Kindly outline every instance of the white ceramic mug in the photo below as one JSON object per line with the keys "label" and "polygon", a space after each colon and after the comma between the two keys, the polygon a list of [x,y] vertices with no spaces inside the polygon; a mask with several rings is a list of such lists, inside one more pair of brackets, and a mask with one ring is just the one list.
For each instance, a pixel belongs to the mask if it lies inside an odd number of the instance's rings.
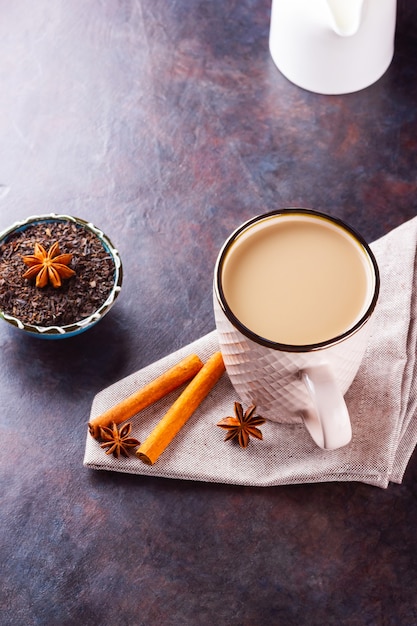
{"label": "white ceramic mug", "polygon": [[370,327],[370,320],[378,299],[380,278],[376,260],[365,240],[340,220],[309,209],[292,208],[279,210],[255,217],[242,225],[227,239],[218,256],[214,278],[214,311],[219,342],[228,375],[237,393],[245,404],[255,404],[260,415],[268,420],[285,423],[303,423],[317,445],[324,449],[336,449],[349,443],[352,436],[350,417],[343,397],[354,379],[366,349]]}
{"label": "white ceramic mug", "polygon": [[272,0],[269,45],[271,55],[277,67],[290,81],[305,89],[322,94],[340,94],[354,92],[370,85],[380,78],[390,65],[394,52],[394,40],[396,20],[396,0]]}

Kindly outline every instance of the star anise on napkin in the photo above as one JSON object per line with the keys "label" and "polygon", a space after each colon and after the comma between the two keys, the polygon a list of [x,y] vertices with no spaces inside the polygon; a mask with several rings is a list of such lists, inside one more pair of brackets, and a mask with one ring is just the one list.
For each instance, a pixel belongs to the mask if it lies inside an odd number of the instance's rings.
{"label": "star anise on napkin", "polygon": [[250,436],[262,440],[263,438],[261,431],[257,427],[265,423],[265,419],[255,414],[256,406],[252,405],[244,412],[241,404],[235,401],[234,405],[235,417],[225,417],[216,425],[228,431],[225,438],[226,441],[236,438],[241,447],[246,448],[249,442]]}
{"label": "star anise on napkin", "polygon": [[61,278],[69,278],[75,274],[74,270],[68,267],[73,255],[68,253],[66,254],[60,254],[59,242],[55,242],[47,252],[41,244],[35,242],[33,255],[23,256],[23,262],[30,268],[23,274],[23,278],[31,279],[36,277],[36,287],[43,288],[50,282],[54,288],[60,287],[62,283]]}
{"label": "star anise on napkin", "polygon": [[130,423],[123,425],[119,430],[116,424],[113,422],[111,428],[107,427],[100,427],[100,438],[103,442],[100,447],[104,449],[107,447],[106,454],[111,454],[118,459],[120,454],[125,457],[129,457],[129,452],[141,444],[137,439],[129,436],[132,428]]}

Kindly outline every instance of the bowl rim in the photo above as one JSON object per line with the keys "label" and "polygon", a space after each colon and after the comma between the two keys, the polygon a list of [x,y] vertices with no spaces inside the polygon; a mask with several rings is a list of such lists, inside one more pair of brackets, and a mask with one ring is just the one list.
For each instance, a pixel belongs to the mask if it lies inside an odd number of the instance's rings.
{"label": "bowl rim", "polygon": [[88,329],[101,319],[110,310],[119,294],[121,289],[123,278],[123,268],[119,252],[108,236],[91,222],[81,218],[66,214],[49,213],[29,216],[23,220],[19,220],[0,232],[0,246],[15,232],[23,231],[28,227],[39,222],[46,222],[67,221],[72,222],[93,233],[101,242],[112,258],[115,270],[114,281],[112,288],[107,298],[94,313],[71,324],[46,326],[30,324],[23,321],[15,316],[0,310],[0,318],[17,328],[33,335],[51,338],[61,338],[75,335]]}

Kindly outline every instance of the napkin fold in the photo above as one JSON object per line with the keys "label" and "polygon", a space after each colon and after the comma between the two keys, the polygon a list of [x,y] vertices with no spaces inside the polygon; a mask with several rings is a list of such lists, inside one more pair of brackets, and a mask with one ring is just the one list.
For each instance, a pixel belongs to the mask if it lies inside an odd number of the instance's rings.
{"label": "napkin fold", "polygon": [[[87,433],[84,464],[88,468],[170,478],[255,486],[265,486],[334,481],[357,481],[385,488],[392,482],[401,483],[407,464],[417,442],[417,422],[416,305],[415,275],[416,270],[417,216],[370,245],[378,261],[381,277],[381,289],[368,346],[359,371],[345,397],[351,418],[353,433],[352,441],[348,446],[334,451],[324,451],[316,446],[303,426],[266,422],[262,427],[263,441],[252,439],[245,450],[230,441],[224,442],[224,431],[215,425],[220,419],[233,414],[234,401],[239,400],[226,373],[153,466],[146,465],[135,456],[117,459],[105,454],[99,443]],[[218,348],[217,333],[213,331],[194,342],[119,381],[98,393],[92,403],[90,420],[155,378],[188,354],[195,353],[205,362]],[[132,417],[132,435],[142,442],[180,394],[180,389]]]}

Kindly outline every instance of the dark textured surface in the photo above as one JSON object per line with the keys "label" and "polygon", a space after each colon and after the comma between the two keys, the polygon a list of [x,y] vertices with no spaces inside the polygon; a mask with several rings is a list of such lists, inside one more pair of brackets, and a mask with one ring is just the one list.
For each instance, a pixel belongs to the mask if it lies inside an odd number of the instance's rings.
{"label": "dark textured surface", "polygon": [[309,206],[346,219],[370,241],[417,214],[417,11],[413,2],[399,1],[396,53],[390,69],[378,83],[359,93],[337,97],[317,96],[294,87],[275,68],[268,53],[269,0],[44,1],[0,0],[0,229],[27,215],[52,211],[74,214],[100,226],[119,247],[125,270],[124,288],[112,312],[89,333],[60,343],[32,340],[0,323],[1,508],[0,624],[8,625],[245,625],[417,625],[417,455],[411,459],[403,484],[383,490],[359,484],[326,484],[258,489],[175,481],[89,471],[82,467],[87,421],[93,397],[100,389],[214,329],[211,302],[212,269],[218,249],[232,229],[254,214],[283,205]]}

